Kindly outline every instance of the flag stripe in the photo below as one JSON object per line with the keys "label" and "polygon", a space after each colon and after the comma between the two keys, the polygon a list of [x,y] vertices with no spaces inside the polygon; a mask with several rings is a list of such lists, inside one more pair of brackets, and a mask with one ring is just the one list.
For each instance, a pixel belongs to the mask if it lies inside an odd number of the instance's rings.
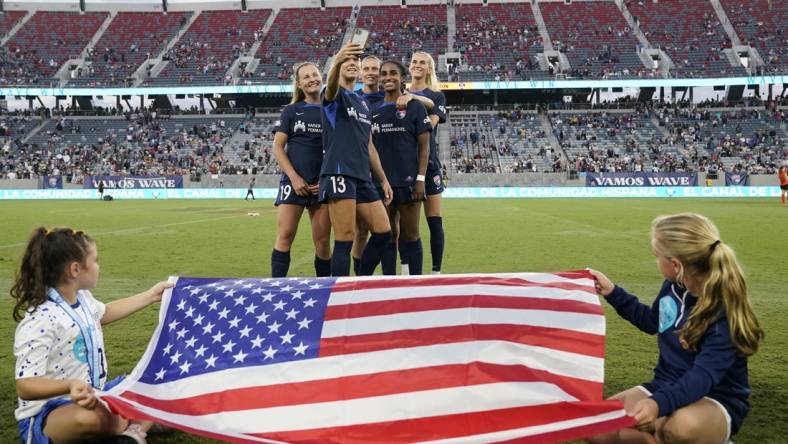
{"label": "flag stripe", "polygon": [[111,411],[126,418],[131,418],[137,420],[149,421],[169,427],[179,429],[195,435],[198,435],[226,442],[245,444],[255,444],[259,443],[274,444],[288,444],[287,442],[275,440],[267,438],[235,433],[225,430],[218,432],[211,431],[198,424],[193,427],[177,422],[169,416],[168,412],[164,412],[152,409],[144,405],[116,395],[105,394],[100,397],[103,402],[107,403]]}
{"label": "flag stripe", "polygon": [[435,345],[405,349],[397,349],[314,359],[299,362],[299,372],[288,372],[292,367],[292,363],[269,364],[264,372],[254,366],[226,370],[221,379],[206,374],[159,384],[136,383],[133,387],[125,386],[123,391],[130,390],[142,395],[166,400],[192,397],[207,392],[221,392],[248,387],[263,387],[291,383],[306,383],[316,380],[383,372],[479,362],[501,365],[521,365],[535,371],[543,371],[557,376],[583,380],[593,383],[603,383],[602,359],[540,347],[516,344],[511,342],[478,340],[473,342]]}
{"label": "flag stripe", "polygon": [[[544,371],[534,370],[518,365],[502,365],[473,362],[471,363],[431,367],[339,378],[333,378],[308,382],[283,384],[274,386],[243,388],[185,398],[162,400],[129,392],[123,393],[124,397],[158,409],[180,414],[203,415],[227,411],[234,411],[282,406],[292,404],[301,404],[334,401],[338,394],[344,399],[353,399],[432,389],[493,383],[498,381],[519,382],[532,382],[545,381],[556,385],[576,399],[601,397],[602,384],[571,378],[556,376]],[[336,387],[342,387],[341,391],[337,392]]]}
{"label": "flag stripe", "polygon": [[466,413],[531,405],[542,405],[577,400],[554,385],[543,382],[501,382],[472,386],[445,388],[365,398],[318,403],[293,405],[195,416],[170,413],[167,414],[188,426],[194,426],[203,420],[243,434],[281,432],[288,430],[301,430],[315,428],[342,427],[357,424],[374,423],[440,415]]}
{"label": "flag stripe", "polygon": [[[476,443],[504,439],[516,429],[514,436],[537,436],[565,426],[564,422],[571,421],[578,425],[587,425],[600,422],[598,415],[608,413],[602,421],[625,415],[618,401],[602,401],[594,403],[574,403],[560,402],[546,405],[509,408],[470,413],[465,413],[399,420],[382,423],[362,424],[330,429],[317,429],[267,433],[266,436],[281,439],[286,438],[292,442],[307,443],[316,443],[325,442],[333,436],[339,436],[342,444],[365,443],[373,441],[375,436],[384,436],[386,442],[405,442],[434,441],[450,443],[461,442]],[[461,439],[466,432],[472,434],[477,439]],[[609,413],[612,407],[619,407],[614,413]],[[250,434],[255,437],[261,434]],[[464,424],[461,428],[456,424]]]}
{"label": "flag stripe", "polygon": [[499,285],[523,287],[535,286],[551,288],[582,290],[596,295],[593,276],[586,272],[581,272],[584,276],[577,278],[562,276],[566,273],[537,273],[456,275],[444,276],[419,276],[397,277],[379,276],[344,278],[338,278],[332,290],[338,292],[351,291],[361,289],[390,288],[414,286],[477,285]]}
{"label": "flag stripe", "polygon": [[477,340],[504,340],[526,345],[538,346],[573,353],[602,358],[604,357],[604,342],[599,335],[576,332],[558,328],[503,324],[493,324],[489,325],[470,325],[402,330],[390,332],[322,339],[320,345],[320,357],[402,348],[424,346],[445,343],[456,343]]}
{"label": "flag stripe", "polygon": [[526,287],[487,284],[465,285],[420,285],[374,288],[368,288],[357,283],[355,289],[338,291],[333,288],[329,305],[343,305],[351,303],[383,301],[398,301],[402,299],[412,299],[437,296],[472,296],[481,295],[540,298],[558,301],[567,300],[576,300],[599,306],[599,296],[585,288],[546,288],[538,286]]}
{"label": "flag stripe", "polygon": [[402,329],[421,329],[450,326],[502,324],[547,327],[563,326],[567,330],[604,336],[604,323],[600,322],[601,316],[578,313],[556,312],[545,310],[502,309],[492,308],[460,308],[425,312],[405,313],[327,321],[323,325],[321,338],[328,338],[379,333]]}
{"label": "flag stripe", "polygon": [[471,298],[464,296],[442,296],[426,297],[419,299],[402,299],[396,306],[387,300],[383,301],[366,302],[338,305],[331,305],[326,309],[325,320],[333,320],[404,313],[468,307],[518,309],[545,310],[601,315],[604,313],[599,304],[592,304],[571,300],[552,300],[539,298],[519,297],[506,297],[478,294]]}

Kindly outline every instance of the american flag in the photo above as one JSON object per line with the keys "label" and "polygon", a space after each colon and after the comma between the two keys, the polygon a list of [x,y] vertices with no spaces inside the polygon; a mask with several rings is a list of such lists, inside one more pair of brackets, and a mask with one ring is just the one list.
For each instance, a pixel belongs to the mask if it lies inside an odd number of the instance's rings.
{"label": "american flag", "polygon": [[129,418],[150,420],[200,435],[238,443],[275,442],[447,442],[468,443],[500,441],[551,442],[574,439],[633,425],[619,401],[603,401],[605,319],[589,272],[572,272],[352,278],[218,279],[180,277],[161,303],[160,322],[140,363],[123,383],[100,396],[112,409]]}

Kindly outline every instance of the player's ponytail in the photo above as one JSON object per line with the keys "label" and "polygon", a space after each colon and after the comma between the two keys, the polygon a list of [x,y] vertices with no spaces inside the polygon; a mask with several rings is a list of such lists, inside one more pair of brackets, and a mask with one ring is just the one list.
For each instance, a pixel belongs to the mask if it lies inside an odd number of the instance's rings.
{"label": "player's ponytail", "polygon": [[46,301],[48,287],[55,287],[60,281],[68,264],[73,261],[84,262],[88,252],[88,246],[94,242],[92,238],[84,232],[66,228],[61,228],[49,230],[43,227],[38,227],[32,232],[23,256],[22,261],[10,293],[16,302],[13,311],[13,317],[15,321],[19,321],[23,318],[25,313],[34,309]]}
{"label": "player's ponytail", "polygon": [[741,353],[746,356],[754,354],[764,333],[760,327],[749,300],[745,278],[732,248],[721,241],[718,229],[709,219],[701,215],[688,213],[657,217],[652,224],[652,238],[655,251],[661,255],[677,259],[683,265],[677,279],[681,285],[690,277],[697,279],[702,285],[697,302],[679,333],[680,339],[693,351],[711,324],[716,321],[723,311],[727,318],[732,341]]}

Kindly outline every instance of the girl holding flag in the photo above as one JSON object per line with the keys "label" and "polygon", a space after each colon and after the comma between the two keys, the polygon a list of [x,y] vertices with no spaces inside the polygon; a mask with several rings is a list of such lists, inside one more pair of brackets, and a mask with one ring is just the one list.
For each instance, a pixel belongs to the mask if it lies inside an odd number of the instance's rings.
{"label": "girl holding flag", "polygon": [[756,353],[764,334],[753,311],[743,273],[732,248],[722,241],[715,225],[707,218],[698,214],[685,213],[655,218],[652,224],[651,244],[658,268],[665,279],[654,303],[647,306],[598,271],[591,270],[597,281],[597,290],[615,309],[617,313],[643,332],[658,335],[659,359],[651,381],[617,394],[612,398],[622,401],[626,410],[637,421],[636,428],[622,430],[591,439],[593,443],[727,443],[740,428],[750,408],[748,400],[751,391],[748,379],[748,357]]}
{"label": "girl holding flag", "polygon": [[173,286],[166,281],[158,283],[145,292],[106,304],[96,300],[89,291],[97,285],[99,274],[98,254],[94,240],[84,232],[65,228],[49,230],[41,227],[33,231],[25,251],[16,280],[10,292],[15,301],[13,316],[19,323],[16,329],[14,342],[16,389],[18,396],[18,407],[15,412],[22,443],[39,444],[92,441],[120,435],[116,441],[143,444],[151,422],[132,423],[110,412],[95,396],[95,390],[106,390],[120,382],[121,377],[107,382],[107,363],[101,326],[121,319],[149,305],[160,301],[164,290]]}

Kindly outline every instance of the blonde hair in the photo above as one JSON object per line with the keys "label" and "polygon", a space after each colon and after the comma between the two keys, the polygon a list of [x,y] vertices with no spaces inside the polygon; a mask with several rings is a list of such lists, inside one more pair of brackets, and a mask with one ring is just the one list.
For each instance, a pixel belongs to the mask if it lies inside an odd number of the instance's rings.
{"label": "blonde hair", "polygon": [[304,67],[309,65],[313,66],[319,70],[317,63],[306,61],[297,64],[294,66],[293,81],[293,87],[292,98],[290,103],[294,104],[305,100],[306,96],[303,90],[298,86],[299,82],[299,71]]}
{"label": "blonde hair", "polygon": [[425,77],[425,83],[428,88],[434,91],[440,91],[436,71],[436,65],[434,60],[432,56],[428,53],[424,51],[419,50],[414,52],[411,59],[418,54],[424,55],[428,59],[429,70]]}
{"label": "blonde hair", "polygon": [[701,284],[700,294],[695,295],[698,299],[685,324],[679,332],[680,339],[686,343],[690,350],[694,350],[710,325],[717,320],[721,310],[725,311],[733,343],[743,355],[749,356],[755,353],[764,334],[754,313],[747,291],[747,287],[744,276],[733,249],[721,241],[717,227],[705,216],[692,213],[679,214],[657,217],[652,223],[652,241],[655,251],[659,255],[677,259],[683,265],[676,280],[681,284],[688,275],[698,279]]}

